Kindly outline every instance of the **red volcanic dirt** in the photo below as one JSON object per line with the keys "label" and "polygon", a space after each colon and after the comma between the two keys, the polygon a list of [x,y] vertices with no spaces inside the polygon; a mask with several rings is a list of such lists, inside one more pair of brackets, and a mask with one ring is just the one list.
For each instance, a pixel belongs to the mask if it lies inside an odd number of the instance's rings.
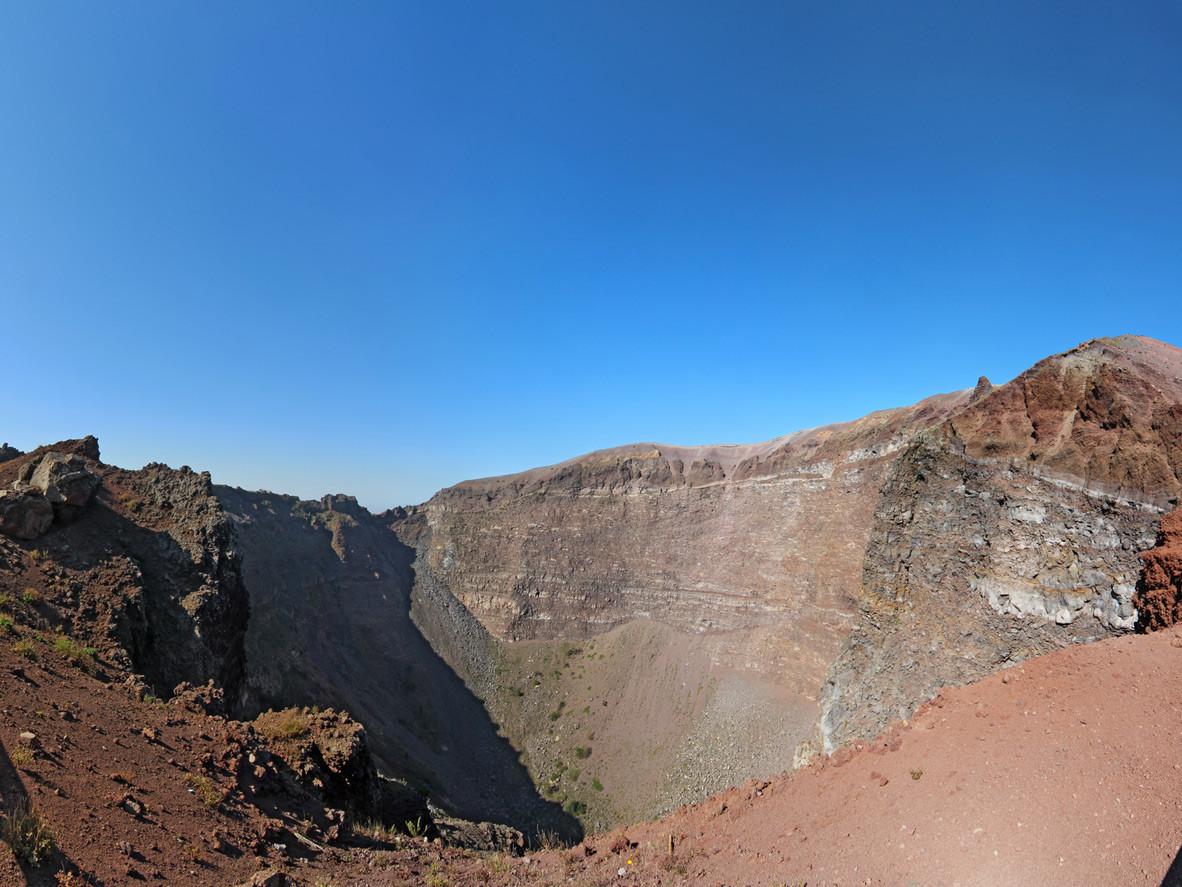
{"label": "red volcanic dirt", "polygon": [[416,858],[389,856],[386,869],[345,865],[335,872],[334,885],[394,885],[413,875],[445,878],[449,884],[572,884],[838,885],[1161,884],[1182,844],[1182,706],[1176,694],[1182,683],[1182,631],[1172,629],[1152,635],[1132,636],[1072,648],[1020,665],[966,688],[949,690],[875,742],[849,747],[791,776],[749,783],[661,820],[590,838],[573,849],[536,853],[529,859]]}
{"label": "red volcanic dirt", "polygon": [[1139,614],[1139,625],[1149,630],[1155,630],[1182,622],[1182,509],[1171,513],[1163,518],[1155,546],[1140,555],[1144,563],[1142,575],[1138,585],[1136,604]]}
{"label": "red volcanic dirt", "polygon": [[[1182,632],[1173,629],[1153,635],[1121,638],[1073,648],[1017,666],[969,687],[947,691],[875,742],[844,749],[789,778],[734,789],[697,808],[684,809],[662,822],[627,829],[627,839],[645,850],[638,856],[610,852],[611,838],[600,839],[592,867],[616,871],[632,857],[636,883],[662,884],[671,868],[702,884],[904,884],[943,885],[1161,883],[1182,843],[1182,706],[1176,692],[1182,684]],[[666,858],[669,834],[674,836],[674,861]]]}

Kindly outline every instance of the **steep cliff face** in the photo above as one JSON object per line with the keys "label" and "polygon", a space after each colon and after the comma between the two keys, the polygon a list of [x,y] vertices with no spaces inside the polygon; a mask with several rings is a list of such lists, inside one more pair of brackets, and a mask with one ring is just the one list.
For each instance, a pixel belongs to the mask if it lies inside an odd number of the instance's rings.
{"label": "steep cliff face", "polygon": [[942,686],[966,684],[1010,664],[1064,645],[1131,630],[1137,619],[1134,596],[1141,565],[1137,553],[1152,545],[1162,508],[1177,501],[1181,463],[1182,351],[1137,336],[1091,342],[1045,361],[968,407],[913,444],[892,469],[882,489],[864,562],[858,616],[848,642],[830,671],[822,701],[822,743],[827,750],[850,736],[871,736],[895,718],[906,717]]}
{"label": "steep cliff face", "polygon": [[294,497],[217,486],[216,493],[234,522],[243,553],[243,571],[253,613],[246,639],[248,713],[300,703],[344,709],[365,725],[370,746],[383,774],[405,780],[457,814],[511,824],[530,834],[543,828],[577,836],[577,827],[557,806],[540,798],[509,744],[499,735],[483,706],[428,643],[410,617],[413,552],[387,526],[348,496],[327,496],[319,501],[302,501]]}
{"label": "steep cliff face", "polygon": [[[653,773],[644,783],[628,776],[628,754],[600,765],[595,778],[615,790],[613,807],[594,791],[563,782],[559,801],[592,807],[594,823],[609,825],[702,797],[738,779],[792,767],[795,748],[813,726],[819,687],[849,628],[878,492],[887,468],[918,432],[966,407],[974,393],[966,390],[847,423],[797,433],[765,444],[692,448],[645,444],[604,451],[519,475],[466,482],[437,494],[428,504],[391,519],[395,529],[416,552],[413,601],[432,602],[416,620],[449,662],[480,694],[519,748],[539,785],[574,762],[554,758],[557,694],[548,708],[499,698],[496,689],[519,661],[547,675],[558,645],[597,638],[618,657],[638,657],[639,634],[619,631],[634,623],[657,623],[664,629],[643,643],[684,649],[682,668],[695,676],[666,742],[652,752]],[[581,731],[596,734],[599,746],[624,748],[634,737],[638,722],[601,711],[624,702],[596,697],[592,706],[576,694]],[[661,676],[620,673],[609,680],[636,688],[626,704],[640,706],[661,688]],[[529,672],[519,676],[521,693],[548,693],[543,680],[535,691]],[[491,640],[474,644],[473,616]]]}

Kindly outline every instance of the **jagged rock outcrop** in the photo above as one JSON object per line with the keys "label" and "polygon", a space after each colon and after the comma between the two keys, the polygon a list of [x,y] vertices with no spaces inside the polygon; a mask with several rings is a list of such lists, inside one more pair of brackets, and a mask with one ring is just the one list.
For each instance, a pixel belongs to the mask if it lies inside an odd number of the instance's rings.
{"label": "jagged rock outcrop", "polygon": [[0,484],[16,484],[22,494],[41,496],[55,519],[30,553],[11,558],[6,581],[16,585],[34,578],[65,590],[75,614],[71,634],[77,635],[112,661],[143,674],[153,695],[164,697],[181,682],[204,684],[211,680],[224,690],[231,714],[237,709],[243,689],[245,663],[243,642],[249,610],[241,580],[233,526],[211,493],[209,474],[155,464],[133,472],[102,464],[96,439],[89,437],[43,447],[22,458],[0,463]]}
{"label": "jagged rock outcrop", "polygon": [[1155,544],[1150,550],[1140,553],[1143,567],[1134,602],[1139,615],[1138,630],[1155,631],[1182,622],[1182,510],[1176,510],[1163,517]]}
{"label": "jagged rock outcrop", "polygon": [[913,445],[896,463],[884,484],[865,558],[858,616],[848,643],[830,670],[822,702],[822,742],[826,749],[851,736],[872,736],[894,719],[906,716],[945,685],[959,685],[1054,648],[1131,630],[1138,619],[1133,596],[1140,568],[1138,553],[1152,544],[1161,510],[1177,501],[1182,473],[1178,444],[1182,437],[1182,350],[1136,337],[1094,341],[1042,362],[955,415]]}

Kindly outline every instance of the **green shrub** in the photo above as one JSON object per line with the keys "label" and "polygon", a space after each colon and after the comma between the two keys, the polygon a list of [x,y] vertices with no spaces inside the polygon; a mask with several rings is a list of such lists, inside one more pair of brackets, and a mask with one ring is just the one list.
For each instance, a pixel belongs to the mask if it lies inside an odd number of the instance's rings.
{"label": "green shrub", "polygon": [[591,747],[575,747],[574,752],[575,756],[580,759],[585,759],[590,757],[591,753]]}
{"label": "green shrub", "polygon": [[37,661],[37,653],[32,643],[28,640],[23,638],[14,644],[12,649],[15,653],[23,658],[33,661]]}
{"label": "green shrub", "polygon": [[598,792],[601,792],[605,789],[600,781],[597,777],[593,778],[592,785],[593,789]]}

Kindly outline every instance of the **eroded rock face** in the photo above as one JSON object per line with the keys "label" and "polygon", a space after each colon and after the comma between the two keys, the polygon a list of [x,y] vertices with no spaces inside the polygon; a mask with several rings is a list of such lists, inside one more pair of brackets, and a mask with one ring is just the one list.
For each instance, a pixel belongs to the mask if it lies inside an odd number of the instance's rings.
{"label": "eroded rock face", "polygon": [[822,743],[828,750],[847,737],[874,735],[892,720],[907,717],[942,686],[966,684],[1010,664],[1064,645],[1132,630],[1138,617],[1134,594],[1140,567],[1138,553],[1151,545],[1163,506],[1176,501],[1180,490],[1177,416],[1182,399],[1182,351],[1137,337],[1095,341],[1046,361],[975,402],[906,452],[884,483],[865,559],[858,617],[849,641],[831,669],[822,699]]}
{"label": "eroded rock face", "polygon": [[1182,511],[1175,511],[1163,517],[1155,545],[1140,555],[1143,563],[1143,571],[1137,586],[1135,602],[1139,615],[1139,629],[1147,631],[1157,631],[1182,621]]}

